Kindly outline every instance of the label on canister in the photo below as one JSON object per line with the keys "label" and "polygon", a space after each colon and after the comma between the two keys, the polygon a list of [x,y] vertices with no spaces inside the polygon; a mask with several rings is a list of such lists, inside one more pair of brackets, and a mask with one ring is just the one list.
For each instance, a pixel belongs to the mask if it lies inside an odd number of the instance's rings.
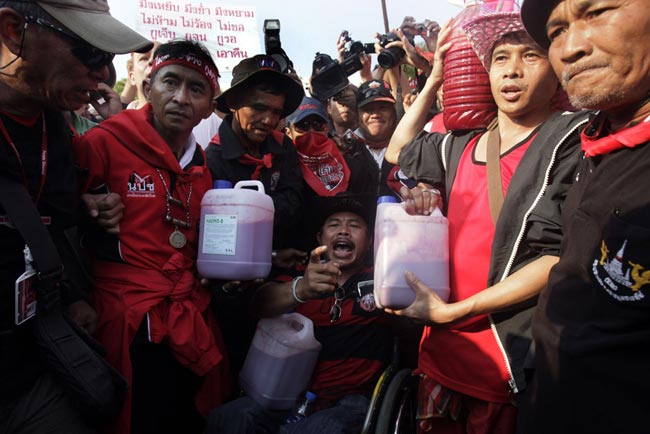
{"label": "label on canister", "polygon": [[238,224],[238,215],[206,214],[203,223],[203,234],[202,253],[207,254],[236,255],[237,232]]}

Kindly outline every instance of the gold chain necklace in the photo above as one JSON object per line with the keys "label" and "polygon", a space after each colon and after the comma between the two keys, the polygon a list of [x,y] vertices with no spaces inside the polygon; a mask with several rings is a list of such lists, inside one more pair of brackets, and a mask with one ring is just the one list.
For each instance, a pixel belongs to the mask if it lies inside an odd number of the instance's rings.
{"label": "gold chain necklace", "polygon": [[156,169],[166,193],[166,213],[164,217],[164,221],[174,226],[174,230],[169,237],[169,242],[172,247],[179,249],[185,246],[187,240],[185,235],[179,230],[179,226],[180,226],[186,229],[191,229],[190,210],[190,201],[192,193],[192,184],[190,181],[189,190],[184,208],[186,212],[186,219],[185,221],[171,217],[171,204],[183,207],[183,204],[180,200],[173,197],[162,174],[159,169]]}

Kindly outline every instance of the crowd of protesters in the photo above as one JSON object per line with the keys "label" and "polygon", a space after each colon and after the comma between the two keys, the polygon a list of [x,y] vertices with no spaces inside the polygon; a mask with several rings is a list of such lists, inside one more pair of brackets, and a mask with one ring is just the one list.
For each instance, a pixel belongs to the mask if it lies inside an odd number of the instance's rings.
{"label": "crowd of protesters", "polygon": [[[399,340],[400,362],[418,378],[415,425],[418,433],[521,434],[534,433],[638,433],[647,431],[649,315],[646,292],[650,291],[650,201],[646,184],[650,171],[650,7],[645,0],[529,0],[499,3],[462,27],[488,78],[496,113],[488,126],[447,129],[443,121],[445,64],[455,23],[405,19],[388,43],[377,33],[376,52],[392,48],[401,54],[391,67],[373,65],[375,56],[351,51],[344,33],[335,41],[341,63],[352,54],[360,61],[359,82],[319,83],[315,75],[306,90],[286,55],[257,54],[238,63],[224,92],[218,68],[206,46],[190,40],[149,41],[110,16],[107,0],[0,0],[0,319],[0,434],[79,433],[360,433],[377,379],[395,358],[394,342]],[[218,181],[259,180],[274,204],[272,270],[267,279],[232,281],[202,278],[196,269],[202,196]],[[444,302],[413,273],[404,274],[417,298],[402,310],[378,309],[372,296],[373,230],[377,199],[389,195],[413,215],[428,215],[439,207],[449,220],[450,298]],[[310,319],[322,348],[308,388],[317,395],[309,417],[289,423],[286,410],[269,410],[242,391],[238,379],[259,320],[295,311]],[[115,414],[101,420],[89,414],[66,378],[43,353],[38,321],[59,310],[80,332],[96,339],[103,357],[127,385]],[[47,270],[42,244],[26,231],[43,226],[62,266]],[[114,54],[129,54],[128,78],[122,94],[115,93]],[[18,200],[15,188],[32,200]]]}

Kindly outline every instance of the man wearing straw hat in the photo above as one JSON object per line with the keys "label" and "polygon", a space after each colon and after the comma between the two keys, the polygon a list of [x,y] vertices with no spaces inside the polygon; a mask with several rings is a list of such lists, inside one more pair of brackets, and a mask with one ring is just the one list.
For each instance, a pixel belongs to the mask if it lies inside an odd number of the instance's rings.
{"label": "man wearing straw hat", "polygon": [[[444,209],[449,220],[451,295],[448,303],[443,302],[413,274],[407,273],[407,280],[416,292],[416,302],[398,313],[428,322],[422,338],[418,371],[421,375],[419,413],[421,432],[464,433],[511,433],[515,431],[518,411],[515,402],[521,400],[532,366],[532,342],[530,322],[537,295],[546,283],[549,270],[557,262],[562,235],[561,206],[579,158],[578,135],[586,115],[554,113],[555,96],[561,91],[544,51],[525,33],[517,10],[490,9],[464,26],[473,47],[489,74],[492,93],[498,108],[496,120],[488,130],[451,132],[446,135],[422,132],[429,106],[435,101],[435,93],[442,83],[442,62],[449,45],[444,42],[450,31],[449,23],[441,33],[433,70],[422,92],[399,124],[389,146],[386,158],[398,161],[406,175],[445,190]],[[428,214],[435,206],[443,206],[440,194],[429,187],[404,192],[409,212]]]}
{"label": "man wearing straw hat", "polygon": [[522,19],[531,36],[541,45],[548,48],[550,61],[574,106],[599,110],[582,133],[581,142],[585,155],[578,168],[578,175],[565,202],[564,237],[560,262],[552,269],[547,287],[542,291],[533,323],[533,333],[537,349],[537,383],[533,410],[526,433],[648,433],[650,342],[650,248],[650,145],[650,3],[645,0],[580,1],[568,0],[543,1],[526,0],[522,7]]}

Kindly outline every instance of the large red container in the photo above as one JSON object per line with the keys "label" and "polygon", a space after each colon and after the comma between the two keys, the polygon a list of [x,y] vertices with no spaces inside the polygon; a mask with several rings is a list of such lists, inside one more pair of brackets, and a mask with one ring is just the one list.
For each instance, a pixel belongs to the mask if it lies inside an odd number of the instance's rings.
{"label": "large red container", "polygon": [[476,2],[468,5],[454,18],[454,27],[449,38],[452,45],[445,58],[444,68],[443,99],[444,110],[443,115],[445,126],[450,130],[464,130],[485,128],[496,115],[497,108],[491,93],[488,74],[473,50],[462,27],[463,23],[479,15],[481,11],[481,4]]}

